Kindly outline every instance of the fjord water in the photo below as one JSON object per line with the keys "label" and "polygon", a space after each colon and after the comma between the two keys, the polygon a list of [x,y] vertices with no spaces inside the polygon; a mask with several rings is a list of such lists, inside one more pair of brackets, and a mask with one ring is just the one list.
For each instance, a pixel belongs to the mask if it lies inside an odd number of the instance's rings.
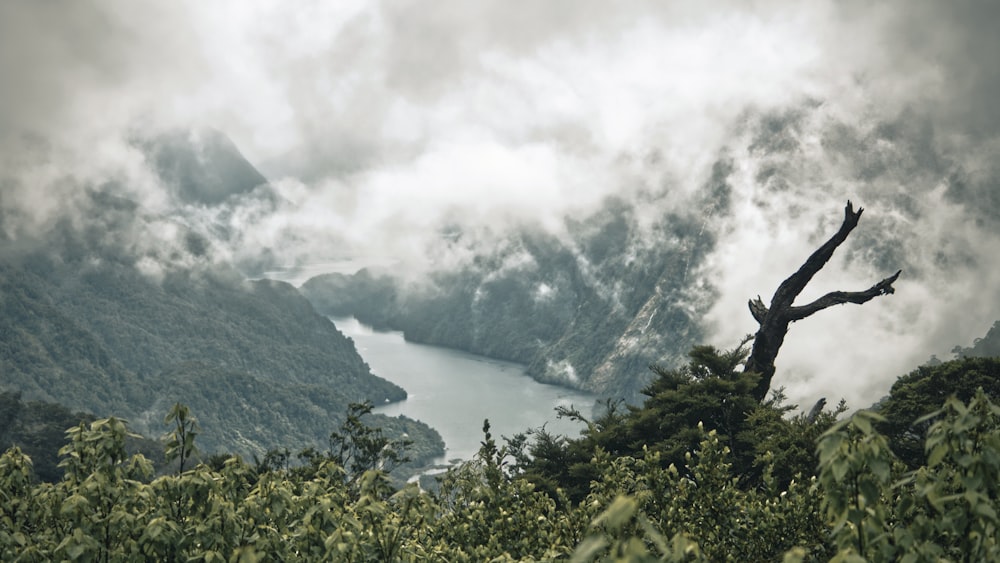
{"label": "fjord water", "polygon": [[525,374],[522,366],[449,349],[406,342],[401,333],[375,331],[351,318],[333,318],[335,325],[347,336],[353,339],[360,354],[375,374],[396,383],[407,391],[409,397],[405,401],[377,407],[375,411],[391,416],[403,415],[425,422],[437,430],[445,441],[447,450],[443,461],[456,459],[469,460],[478,450],[483,437],[482,428],[484,419],[489,419],[493,437],[502,445],[500,436],[508,436],[544,425],[549,432],[576,437],[584,425],[580,423],[556,418],[555,406],[574,406],[587,415],[595,399],[591,394],[537,382]]}

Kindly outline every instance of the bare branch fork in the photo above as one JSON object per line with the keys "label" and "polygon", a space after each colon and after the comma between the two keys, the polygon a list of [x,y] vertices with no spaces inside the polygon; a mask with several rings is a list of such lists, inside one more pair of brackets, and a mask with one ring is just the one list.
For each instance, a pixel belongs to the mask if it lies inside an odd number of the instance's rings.
{"label": "bare branch fork", "polygon": [[819,311],[835,305],[847,303],[863,304],[878,296],[891,294],[895,291],[892,285],[901,274],[901,270],[875,284],[867,290],[853,292],[837,291],[831,292],[806,305],[794,306],[794,301],[817,272],[823,268],[832,256],[837,247],[842,244],[857,225],[864,209],[859,207],[855,212],[852,203],[847,201],[844,220],[838,231],[809,257],[797,271],[781,283],[772,298],[770,307],[766,306],[760,297],[749,300],[748,305],[752,316],[759,323],[760,327],[754,338],[753,348],[744,368],[745,373],[753,372],[762,375],[754,394],[759,401],[765,399],[775,372],[774,362],[788,330],[789,323],[803,319]]}

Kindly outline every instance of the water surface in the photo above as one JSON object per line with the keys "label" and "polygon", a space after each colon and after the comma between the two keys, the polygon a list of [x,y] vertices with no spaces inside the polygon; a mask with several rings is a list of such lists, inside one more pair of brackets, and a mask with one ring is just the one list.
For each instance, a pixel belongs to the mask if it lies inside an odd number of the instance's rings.
{"label": "water surface", "polygon": [[354,340],[359,353],[370,366],[374,373],[404,388],[408,394],[408,400],[378,407],[376,411],[390,416],[403,415],[425,422],[437,430],[445,441],[447,450],[444,460],[469,459],[478,451],[482,438],[483,419],[489,419],[493,437],[501,444],[500,435],[510,435],[544,425],[547,430],[576,437],[582,427],[580,423],[556,419],[555,406],[575,406],[585,413],[590,411],[595,397],[588,393],[540,383],[525,375],[523,366],[449,349],[406,342],[401,333],[375,331],[352,318],[333,318],[334,323],[346,335]]}

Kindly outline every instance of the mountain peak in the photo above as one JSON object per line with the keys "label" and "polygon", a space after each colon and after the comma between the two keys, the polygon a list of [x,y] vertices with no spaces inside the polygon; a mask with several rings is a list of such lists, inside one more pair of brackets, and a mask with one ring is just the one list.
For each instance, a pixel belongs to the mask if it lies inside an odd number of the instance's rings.
{"label": "mountain peak", "polygon": [[209,205],[217,205],[235,195],[249,193],[259,186],[269,183],[267,179],[245,158],[230,138],[220,131],[211,128],[177,129],[137,140],[136,144],[144,154],[155,172],[176,198],[185,203]]}

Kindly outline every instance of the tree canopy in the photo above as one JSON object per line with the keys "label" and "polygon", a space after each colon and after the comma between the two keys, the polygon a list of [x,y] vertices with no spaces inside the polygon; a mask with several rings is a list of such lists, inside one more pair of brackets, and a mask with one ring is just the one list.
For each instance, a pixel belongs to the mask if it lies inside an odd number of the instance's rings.
{"label": "tree canopy", "polygon": [[778,458],[776,478],[786,484],[796,477],[807,478],[814,473],[813,442],[844,409],[826,410],[813,417],[804,415],[788,416],[797,407],[785,403],[783,393],[775,392],[768,401],[759,402],[754,395],[760,375],[740,369],[748,354],[745,341],[733,349],[722,352],[711,346],[696,346],[690,351],[688,364],[676,369],[652,366],[657,378],[642,392],[647,398],[641,406],[625,406],[611,401],[592,421],[576,410],[563,408],[562,415],[581,419],[588,424],[578,439],[555,436],[541,430],[513,440],[526,451],[520,458],[525,477],[553,495],[558,488],[577,502],[587,494],[591,481],[600,476],[594,460],[599,455],[642,457],[645,452],[655,453],[662,464],[683,467],[690,452],[698,447],[706,432],[711,432],[728,448],[734,472],[743,488],[761,485],[766,465]]}

